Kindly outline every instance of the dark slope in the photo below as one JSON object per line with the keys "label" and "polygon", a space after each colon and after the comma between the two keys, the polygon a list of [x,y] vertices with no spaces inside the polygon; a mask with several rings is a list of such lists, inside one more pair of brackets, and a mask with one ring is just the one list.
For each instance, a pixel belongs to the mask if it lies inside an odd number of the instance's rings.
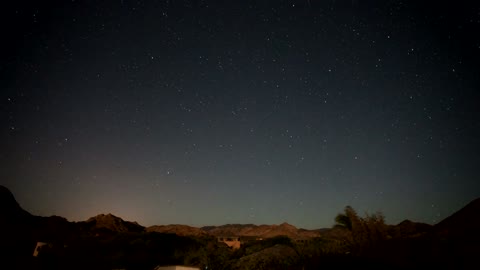
{"label": "dark slope", "polygon": [[474,200],[461,209],[434,226],[434,231],[441,235],[458,238],[471,238],[480,239],[480,198]]}
{"label": "dark slope", "polygon": [[21,208],[8,188],[0,185],[0,238],[3,242],[0,246],[0,259],[2,263],[9,262],[16,265],[22,265],[22,262],[29,258],[32,254],[35,244],[32,240],[32,224],[35,223],[35,218],[29,213]]}
{"label": "dark slope", "polygon": [[3,186],[0,186],[0,226],[13,225],[17,225],[18,223],[26,221],[33,216],[26,211],[22,209],[12,194],[9,189]]}

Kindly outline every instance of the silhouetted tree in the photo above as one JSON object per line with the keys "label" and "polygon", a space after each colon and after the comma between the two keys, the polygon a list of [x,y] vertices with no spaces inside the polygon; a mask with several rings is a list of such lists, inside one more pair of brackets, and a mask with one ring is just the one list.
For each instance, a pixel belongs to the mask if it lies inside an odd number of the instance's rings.
{"label": "silhouetted tree", "polygon": [[336,227],[344,228],[350,232],[350,236],[346,238],[351,244],[352,248],[359,250],[369,247],[374,246],[387,237],[387,227],[385,223],[384,215],[380,212],[370,215],[367,213],[364,218],[358,216],[357,212],[350,206],[346,206],[343,213],[338,214],[335,219]]}
{"label": "silhouetted tree", "polygon": [[335,219],[336,225],[336,226],[344,228],[350,230],[348,231],[352,231],[352,222],[356,222],[358,220],[358,216],[355,210],[350,206],[346,206],[343,213],[338,214]]}

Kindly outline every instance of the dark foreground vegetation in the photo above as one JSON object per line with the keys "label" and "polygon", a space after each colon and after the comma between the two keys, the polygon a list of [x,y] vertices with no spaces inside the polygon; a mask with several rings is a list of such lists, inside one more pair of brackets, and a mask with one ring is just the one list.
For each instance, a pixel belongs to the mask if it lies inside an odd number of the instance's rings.
{"label": "dark foreground vegetation", "polygon": [[[135,223],[115,221],[113,227],[102,227],[94,220],[83,222],[69,222],[61,217],[36,217],[20,208],[11,194],[6,188],[0,186],[0,234],[2,242],[0,249],[2,263],[10,269],[152,269],[158,265],[190,265],[205,269],[230,269],[234,270],[249,269],[318,269],[353,267],[368,267],[368,269],[475,269],[480,251],[480,235],[478,231],[480,227],[480,200],[474,201],[455,214],[434,226],[407,221],[394,226],[385,224],[383,215],[379,213],[371,215],[359,216],[352,207],[347,207],[335,218],[336,224],[333,228],[322,230],[321,237],[305,239],[293,239],[282,237],[245,241],[239,250],[232,250],[212,236],[206,235],[191,237],[145,231],[143,227]],[[38,241],[46,243],[39,251],[38,256],[32,256]]]}

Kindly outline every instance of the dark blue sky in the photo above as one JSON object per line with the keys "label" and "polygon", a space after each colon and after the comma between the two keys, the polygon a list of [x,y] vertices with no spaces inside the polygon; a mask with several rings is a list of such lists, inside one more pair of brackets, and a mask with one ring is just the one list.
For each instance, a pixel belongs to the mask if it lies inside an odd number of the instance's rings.
{"label": "dark blue sky", "polygon": [[479,102],[480,8],[471,4],[433,4],[416,1],[257,1],[128,1],[119,1],[53,1],[49,4],[20,1],[1,10],[4,46],[0,68],[1,83],[0,184],[7,186],[25,209],[36,215],[60,215],[72,220],[84,220],[97,214],[109,212],[144,225],[180,223],[197,226],[231,223],[277,224],[285,221],[303,228],[331,227],[335,215],[349,204],[360,213],[382,211],[390,224],[407,219],[435,224],[480,195],[480,183],[478,179],[480,124]]}

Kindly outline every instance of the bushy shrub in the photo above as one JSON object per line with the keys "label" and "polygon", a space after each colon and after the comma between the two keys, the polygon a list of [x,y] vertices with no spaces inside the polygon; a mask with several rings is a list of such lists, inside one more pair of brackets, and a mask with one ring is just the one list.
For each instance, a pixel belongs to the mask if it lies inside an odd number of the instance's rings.
{"label": "bushy shrub", "polygon": [[357,213],[351,206],[345,207],[344,213],[338,214],[335,219],[337,228],[343,228],[349,231],[350,233],[346,239],[354,250],[360,250],[374,246],[387,238],[387,227],[384,216],[380,211],[371,215],[367,213],[364,217],[360,217]]}

